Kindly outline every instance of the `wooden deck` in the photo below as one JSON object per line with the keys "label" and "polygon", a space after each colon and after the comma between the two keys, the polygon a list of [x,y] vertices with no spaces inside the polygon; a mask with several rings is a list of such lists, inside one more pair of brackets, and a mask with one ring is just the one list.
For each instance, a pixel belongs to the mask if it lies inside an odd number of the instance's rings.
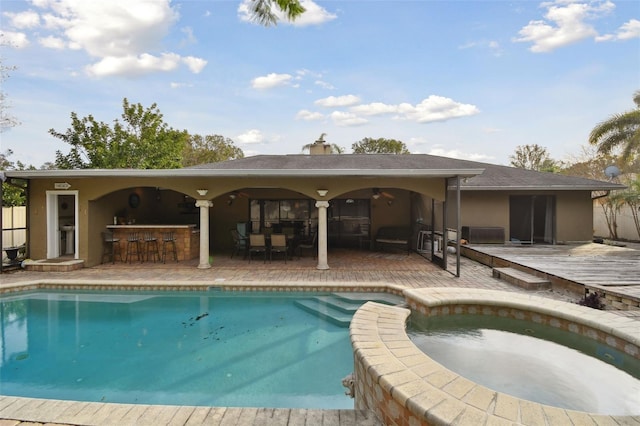
{"label": "wooden deck", "polygon": [[502,259],[514,264],[582,285],[587,288],[598,289],[604,289],[608,292],[614,292],[640,300],[640,244],[629,243],[626,247],[621,247],[591,243],[575,245],[537,245],[533,246],[519,245],[469,245],[470,249],[494,258]]}

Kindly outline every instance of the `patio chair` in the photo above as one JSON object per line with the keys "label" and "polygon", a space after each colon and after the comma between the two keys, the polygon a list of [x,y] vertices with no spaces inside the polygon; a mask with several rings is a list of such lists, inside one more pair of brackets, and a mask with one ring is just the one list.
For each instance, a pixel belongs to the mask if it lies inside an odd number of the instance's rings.
{"label": "patio chair", "polygon": [[247,250],[247,239],[242,237],[236,229],[231,229],[231,233],[234,244],[233,250],[231,254],[231,258],[240,253],[243,253],[243,258],[246,258]]}
{"label": "patio chair", "polygon": [[286,264],[288,255],[288,251],[287,240],[285,234],[271,234],[271,246],[269,252],[269,258],[271,262],[274,251],[276,253],[280,253],[284,254],[284,259]]}
{"label": "patio chair", "polygon": [[249,234],[249,262],[251,262],[252,257],[254,253],[258,254],[262,253],[264,259],[264,263],[266,263],[267,248],[264,234]]}
{"label": "patio chair", "polygon": [[120,239],[113,236],[113,232],[109,231],[105,231],[107,232],[102,232],[103,250],[102,263],[104,263],[105,256],[109,257],[114,265],[115,259],[116,251],[121,260],[122,262],[122,254],[120,248]]}
{"label": "patio chair", "polygon": [[316,258],[317,254],[317,232],[315,232],[310,240],[301,242],[297,245],[296,250],[299,260],[301,257],[302,251],[305,250],[311,250],[313,253],[314,260]]}

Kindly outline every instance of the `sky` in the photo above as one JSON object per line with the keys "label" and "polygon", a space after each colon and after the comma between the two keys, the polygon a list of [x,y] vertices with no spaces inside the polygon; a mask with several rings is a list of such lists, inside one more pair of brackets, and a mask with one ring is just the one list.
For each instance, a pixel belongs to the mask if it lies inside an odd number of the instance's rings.
{"label": "sky", "polygon": [[507,165],[518,146],[539,144],[556,160],[572,161],[580,157],[591,129],[600,121],[634,108],[633,93],[640,89],[640,2],[634,0],[483,1],[379,0],[320,1],[300,0],[307,11],[293,23],[282,19],[276,26],[260,26],[250,19],[246,0],[33,0],[29,1],[3,0],[0,5],[0,53],[3,67],[15,67],[1,86],[11,113],[21,124],[0,133],[0,151],[13,150],[10,160],[38,166],[55,159],[56,150],[68,154],[70,146],[49,134],[49,128],[61,133],[71,126],[71,112],[109,123],[121,116],[123,99],[149,107],[155,103],[170,127],[202,135],[221,135],[232,140],[247,156],[265,154],[301,154],[302,148],[326,132],[325,140],[350,152],[352,144],[366,138],[388,138],[403,141],[412,153],[430,154]]}

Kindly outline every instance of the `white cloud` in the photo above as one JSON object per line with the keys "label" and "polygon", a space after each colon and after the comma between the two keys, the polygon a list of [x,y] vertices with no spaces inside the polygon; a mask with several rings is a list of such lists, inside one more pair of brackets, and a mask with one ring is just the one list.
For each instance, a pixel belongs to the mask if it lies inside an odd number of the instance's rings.
{"label": "white cloud", "polygon": [[388,104],[377,102],[355,106],[349,109],[351,112],[369,116],[389,114],[396,114],[393,118],[398,119],[415,121],[419,123],[424,123],[440,121],[445,121],[451,119],[478,114],[481,111],[474,105],[456,102],[449,98],[434,95],[433,94],[416,105],[412,105],[408,103],[395,104]]}
{"label": "white cloud", "polygon": [[556,49],[588,38],[597,38],[598,34],[595,28],[585,21],[596,19],[612,11],[616,6],[610,1],[604,1],[598,0],[579,2],[571,0],[557,0],[553,2],[542,3],[541,7],[546,8],[545,20],[537,20],[531,21],[519,31],[520,37],[514,39],[515,42],[532,42],[531,51],[536,53],[549,52]]}
{"label": "white cloud", "polygon": [[49,36],[38,39],[38,41],[43,47],[60,50],[66,48],[64,40],[58,37],[50,36]]}
{"label": "white cloud", "polygon": [[445,121],[450,119],[474,115],[481,111],[475,105],[458,103],[452,100],[452,99],[435,95],[431,95],[415,106],[405,103],[398,105],[398,115],[394,118],[411,120],[420,123],[424,123],[440,121]]}
{"label": "white cloud", "polygon": [[368,104],[355,106],[350,109],[352,111],[360,114],[372,116],[373,115],[380,115],[385,114],[394,113],[398,112],[398,105],[391,105],[378,102]]}
{"label": "white cloud", "polygon": [[30,43],[25,33],[20,32],[4,31],[0,31],[0,45],[12,47],[17,49],[21,49],[27,47]]}
{"label": "white cloud", "polygon": [[186,87],[193,87],[193,85],[192,84],[176,82],[171,82],[170,84],[170,88],[173,89],[178,89]]}
{"label": "white cloud", "polygon": [[201,58],[191,56],[186,57],[182,57],[181,59],[184,64],[186,64],[190,71],[196,74],[200,73],[203,70],[207,63],[207,61]]}
{"label": "white cloud", "polygon": [[628,22],[622,25],[618,31],[617,38],[621,40],[625,40],[633,38],[640,38],[640,20],[633,19]]}
{"label": "white cloud", "polygon": [[160,56],[155,56],[148,54],[144,54],[137,56],[132,56],[106,57],[96,63],[86,67],[86,72],[90,75],[97,77],[120,75],[137,76],[159,71],[165,72],[174,70],[179,66],[181,59],[179,55],[171,53],[167,53]]}
{"label": "white cloud", "polygon": [[317,100],[314,103],[317,105],[329,108],[342,107],[354,105],[360,102],[360,97],[353,95],[346,95],[342,96],[337,96],[339,97],[331,96],[325,98]]}
{"label": "white cloud", "polygon": [[180,30],[185,34],[185,39],[182,43],[189,44],[194,44],[198,41],[197,40],[195,36],[191,27],[185,27]]}
{"label": "white cloud", "polygon": [[[301,0],[301,4],[305,9],[304,13],[293,21],[289,21],[283,13],[275,6],[273,7],[272,11],[278,18],[278,24],[289,25],[300,27],[314,25],[320,25],[326,22],[336,19],[337,15],[330,13],[311,0]],[[253,17],[250,12],[252,0],[243,0],[237,10],[240,20],[244,22],[254,22]]]}
{"label": "white cloud", "polygon": [[242,134],[238,135],[237,138],[240,144],[258,144],[263,142],[264,137],[261,131],[256,129],[251,129]]}
{"label": "white cloud", "polygon": [[319,25],[333,20],[337,18],[337,15],[330,13],[311,0],[302,0],[301,5],[305,8],[305,12],[293,22],[287,22],[294,26],[300,27],[314,25]]}
{"label": "white cloud", "polygon": [[351,113],[339,111],[335,111],[330,114],[331,118],[336,125],[344,127],[359,126],[367,123],[369,121],[356,115]]}
{"label": "white cloud", "polygon": [[498,42],[494,40],[486,41],[473,41],[459,46],[458,48],[462,50],[475,48],[480,49],[488,49],[492,55],[497,57],[502,56],[503,50]]}
{"label": "white cloud", "polygon": [[[86,67],[86,71],[92,75],[140,75],[148,72],[172,70],[176,68],[175,64],[185,63],[193,73],[200,72],[206,64],[205,60],[189,57],[181,59],[179,54],[171,52],[161,52],[162,42],[179,18],[177,10],[171,6],[170,0],[119,0],[97,1],[59,0],[34,0],[31,5],[39,10],[40,14],[32,10],[11,16],[11,24],[17,27],[33,29],[42,46],[58,49],[65,48],[85,51],[92,57],[97,58],[97,62]],[[185,31],[190,42],[195,42],[195,37],[187,29]],[[47,30],[51,34],[42,34],[41,29]]]}
{"label": "white cloud", "polygon": [[289,84],[293,77],[289,74],[282,74],[270,73],[269,75],[254,78],[251,83],[252,87],[259,90],[269,89]]}
{"label": "white cloud", "polygon": [[37,27],[40,25],[40,18],[39,14],[31,10],[26,11],[18,13],[5,12],[4,15],[8,17],[10,26],[16,29],[29,29]]}
{"label": "white cloud", "polygon": [[460,151],[455,149],[451,150],[447,150],[439,147],[436,147],[429,150],[428,154],[438,156],[475,161],[486,162],[495,158],[484,154],[472,153],[468,153]]}
{"label": "white cloud", "polygon": [[335,88],[333,85],[327,82],[321,80],[317,80],[313,83],[318,86],[319,86],[324,89],[330,90],[334,90]]}
{"label": "white cloud", "polygon": [[300,120],[309,121],[313,121],[320,120],[324,118],[324,115],[318,112],[314,112],[307,110],[300,110],[296,115],[296,119]]}

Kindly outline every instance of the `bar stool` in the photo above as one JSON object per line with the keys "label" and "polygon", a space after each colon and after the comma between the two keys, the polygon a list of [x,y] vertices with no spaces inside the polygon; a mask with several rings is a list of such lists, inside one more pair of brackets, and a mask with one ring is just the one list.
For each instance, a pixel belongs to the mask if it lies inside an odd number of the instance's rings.
{"label": "bar stool", "polygon": [[158,243],[157,239],[152,232],[145,232],[143,240],[144,248],[144,253],[146,253],[146,260],[149,261],[150,255],[153,255],[153,262],[156,263],[156,257],[158,261],[160,261],[160,257]]}
{"label": "bar stool", "polygon": [[163,243],[163,248],[162,259],[163,263],[166,263],[167,250],[167,246],[170,245],[169,249],[173,254],[174,259],[177,263],[178,261],[176,245],[176,240],[173,232],[164,232],[162,237]]}
{"label": "bar stool", "polygon": [[105,256],[110,257],[114,265],[115,261],[115,257],[116,251],[120,257],[120,261],[122,261],[122,254],[120,248],[120,239],[114,237],[112,231],[102,232],[103,246],[103,253],[101,263],[104,263]]}
{"label": "bar stool", "polygon": [[127,246],[126,261],[131,264],[130,258],[135,254],[138,261],[142,261],[141,258],[141,240],[138,232],[132,232],[127,235]]}

